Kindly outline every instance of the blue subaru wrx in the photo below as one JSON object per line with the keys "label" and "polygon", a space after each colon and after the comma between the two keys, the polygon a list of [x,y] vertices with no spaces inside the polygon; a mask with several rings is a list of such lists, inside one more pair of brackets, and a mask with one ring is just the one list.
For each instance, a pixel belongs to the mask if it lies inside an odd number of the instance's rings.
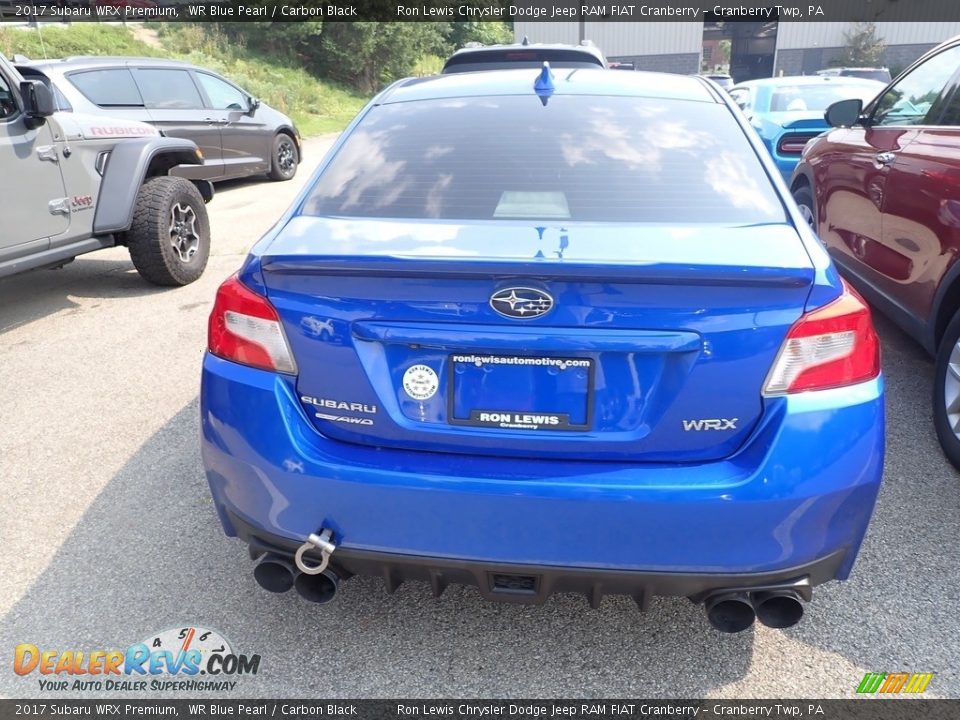
{"label": "blue subaru wrx", "polygon": [[746,629],[756,619],[775,628],[798,622],[814,585],[848,577],[875,505],[883,461],[883,394],[878,342],[867,305],[844,284],[787,193],[759,140],[723,92],[698,77],[544,67],[403,80],[379,94],[344,133],[293,205],[218,292],[210,320],[201,394],[203,462],[224,532],[248,543],[257,582],[266,589],[325,603],[351,575],[380,575],[390,592],[406,579],[427,583],[437,596],[451,583],[475,585],[486,599],[541,603],[553,592],[582,592],[594,607],[608,594],[629,594],[644,608],[653,595],[684,596],[704,605],[713,627],[730,632]]}

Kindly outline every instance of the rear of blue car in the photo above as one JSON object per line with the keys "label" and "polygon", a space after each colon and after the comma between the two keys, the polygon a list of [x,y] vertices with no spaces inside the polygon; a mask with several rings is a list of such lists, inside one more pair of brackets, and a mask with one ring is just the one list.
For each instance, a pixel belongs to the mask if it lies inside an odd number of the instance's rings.
{"label": "rear of blue car", "polygon": [[540,603],[553,592],[581,592],[596,606],[605,594],[631,594],[643,608],[652,595],[685,596],[704,603],[715,628],[741,631],[757,618],[783,628],[799,620],[814,585],[849,575],[875,502],[883,460],[883,406],[878,344],[866,305],[842,285],[827,256],[770,180],[776,170],[720,93],[697,79],[635,73],[628,79],[598,70],[547,74],[518,70],[401,82],[374,100],[336,145],[293,207],[218,291],[204,364],[201,403],[204,464],[223,529],[249,543],[259,584],[276,593],[292,588],[317,603],[331,600],[340,581],[356,574],[381,576],[390,591],[404,580],[424,581],[438,595],[449,583],[472,583],[487,598]]}
{"label": "rear of blue car", "polygon": [[753,118],[753,125],[782,176],[788,183],[806,144],[829,128],[823,117],[823,113],[819,112],[814,116],[804,113],[771,113]]}

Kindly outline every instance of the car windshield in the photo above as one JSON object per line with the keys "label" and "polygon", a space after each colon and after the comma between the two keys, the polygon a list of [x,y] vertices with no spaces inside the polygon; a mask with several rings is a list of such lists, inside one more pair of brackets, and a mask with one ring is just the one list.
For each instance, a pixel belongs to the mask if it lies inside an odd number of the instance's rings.
{"label": "car windshield", "polygon": [[785,221],[783,208],[753,148],[727,108],[719,103],[632,97],[556,96],[546,103],[532,93],[528,96],[463,98],[397,103],[374,107],[353,132],[320,177],[301,210],[306,214],[323,216],[438,219],[512,219],[632,222],[714,222],[749,224]]}
{"label": "car windshield", "polygon": [[775,88],[772,94],[770,106],[770,112],[823,111],[833,103],[845,99],[860,98],[865,105],[874,98],[884,86],[880,82],[875,85],[832,83],[823,82],[823,84],[787,85]]}

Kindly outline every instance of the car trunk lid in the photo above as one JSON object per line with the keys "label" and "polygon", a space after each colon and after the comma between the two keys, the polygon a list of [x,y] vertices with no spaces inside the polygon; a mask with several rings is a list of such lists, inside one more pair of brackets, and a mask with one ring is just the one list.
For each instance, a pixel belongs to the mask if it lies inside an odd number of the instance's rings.
{"label": "car trunk lid", "polygon": [[801,315],[815,273],[794,228],[782,223],[739,227],[582,224],[532,226],[520,222],[430,223],[295,217],[261,254],[262,280],[282,322],[298,366],[297,391],[310,422],[325,436],[347,442],[445,452],[548,458],[699,462],[728,457],[741,446],[763,414],[762,385],[789,327]]}

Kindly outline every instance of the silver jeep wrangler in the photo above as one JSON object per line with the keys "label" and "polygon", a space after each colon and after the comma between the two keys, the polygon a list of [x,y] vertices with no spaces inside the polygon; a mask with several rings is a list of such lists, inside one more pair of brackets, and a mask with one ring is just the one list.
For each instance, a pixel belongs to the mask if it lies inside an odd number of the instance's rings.
{"label": "silver jeep wrangler", "polygon": [[200,165],[204,159],[195,144],[188,140],[164,137],[153,127],[144,123],[61,111],[52,90],[41,80],[25,80],[0,54],[0,215],[0,277],[36,268],[62,266],[84,253],[116,245],[127,246],[135,267],[144,279],[159,285],[185,285],[201,277],[210,251],[210,226],[205,204],[214,196],[211,183],[169,176],[169,168],[187,164]]}

